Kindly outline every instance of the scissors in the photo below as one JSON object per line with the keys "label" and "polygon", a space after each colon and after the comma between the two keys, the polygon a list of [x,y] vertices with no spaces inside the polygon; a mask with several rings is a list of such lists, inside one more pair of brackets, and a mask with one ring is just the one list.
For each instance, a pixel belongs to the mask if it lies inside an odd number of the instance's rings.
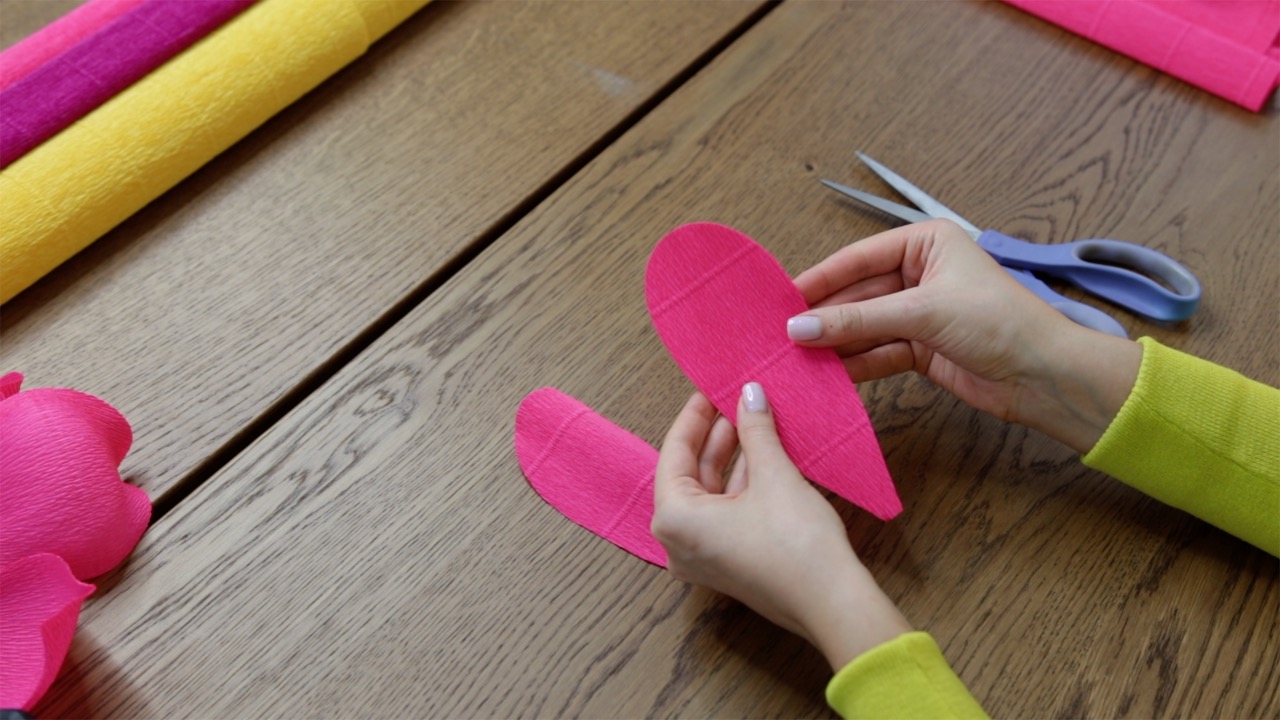
{"label": "scissors", "polygon": [[1059,294],[1032,273],[1039,273],[1060,279],[1140,315],[1159,321],[1179,321],[1189,317],[1197,310],[1202,288],[1196,277],[1182,265],[1160,252],[1132,243],[1106,239],[1092,239],[1049,245],[1040,245],[1006,236],[994,230],[983,231],[871,157],[858,151],[857,156],[887,183],[918,206],[924,212],[827,180],[820,181],[825,185],[870,206],[909,222],[918,222],[936,218],[947,218],[957,223],[991,255],[1021,284],[1064,315],[1080,325],[1121,337],[1127,337],[1126,331],[1116,320],[1103,311]]}

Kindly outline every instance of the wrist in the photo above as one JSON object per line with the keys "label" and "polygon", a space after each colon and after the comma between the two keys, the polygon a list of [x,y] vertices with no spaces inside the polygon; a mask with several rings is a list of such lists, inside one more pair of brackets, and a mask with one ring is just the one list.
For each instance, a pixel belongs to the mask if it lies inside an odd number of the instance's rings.
{"label": "wrist", "polygon": [[850,567],[823,587],[823,592],[814,595],[802,621],[806,639],[819,650],[836,673],[859,655],[914,629],[892,601],[886,596],[863,566],[858,562],[856,567]]}
{"label": "wrist", "polygon": [[1142,346],[1133,341],[1105,334],[1067,322],[1064,327],[1045,343],[1041,366],[1026,383],[1019,400],[1015,421],[1044,433],[1083,454],[1092,448],[1114,419],[1133,388],[1142,359]]}

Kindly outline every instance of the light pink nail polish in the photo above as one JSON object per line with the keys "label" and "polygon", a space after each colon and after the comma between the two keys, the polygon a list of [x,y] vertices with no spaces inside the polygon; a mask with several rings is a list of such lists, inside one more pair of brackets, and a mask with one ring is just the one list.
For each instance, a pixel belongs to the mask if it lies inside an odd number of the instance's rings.
{"label": "light pink nail polish", "polygon": [[787,333],[792,340],[805,341],[818,339],[822,333],[822,324],[820,318],[807,315],[803,315],[790,318],[787,322]]}
{"label": "light pink nail polish", "polygon": [[745,408],[751,412],[765,412],[767,407],[767,403],[762,386],[756,382],[750,382],[743,386],[743,399]]}

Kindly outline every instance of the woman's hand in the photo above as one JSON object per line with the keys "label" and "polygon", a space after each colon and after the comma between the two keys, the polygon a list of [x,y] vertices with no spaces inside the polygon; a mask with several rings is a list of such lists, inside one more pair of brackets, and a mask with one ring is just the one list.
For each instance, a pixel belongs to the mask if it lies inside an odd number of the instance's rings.
{"label": "woman's hand", "polygon": [[[663,444],[655,478],[655,511],[651,531],[669,552],[669,570],[678,578],[734,596],[771,621],[816,645],[836,671],[858,655],[912,629],[854,554],[840,516],[802,476],[783,450],[761,386],[749,383],[739,404],[737,431],[701,394],[695,394],[680,413]],[[740,441],[742,454],[726,482],[724,475]]]}
{"label": "woman's hand", "polygon": [[800,345],[836,348],[855,383],[912,370],[917,371],[972,406],[1002,419],[1032,426],[1084,453],[1091,449],[1129,395],[1142,359],[1141,345],[1078,326],[1027,291],[953,222],[939,220],[896,228],[848,246],[797,277],[795,283],[813,309],[788,321],[788,334]]}

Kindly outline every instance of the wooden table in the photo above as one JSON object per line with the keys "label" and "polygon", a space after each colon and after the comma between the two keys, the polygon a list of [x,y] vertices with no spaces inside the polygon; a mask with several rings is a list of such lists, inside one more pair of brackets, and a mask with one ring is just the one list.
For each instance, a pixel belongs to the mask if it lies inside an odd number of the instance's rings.
{"label": "wooden table", "polygon": [[[1205,301],[1192,321],[1165,328],[1119,313],[1127,328],[1280,385],[1280,129],[1274,107],[1256,116],[1001,4],[978,2],[448,3],[430,5],[346,69],[4,307],[0,367],[25,371],[29,386],[67,385],[106,397],[134,423],[136,444],[121,471],[156,500],[156,520],[126,565],[98,581],[63,670],[36,715],[142,717],[824,716],[827,670],[817,652],[728,599],[688,587],[571,524],[530,491],[511,452],[513,413],[522,395],[541,385],[557,386],[656,444],[691,389],[653,333],[643,306],[642,277],[647,253],[666,230],[687,220],[721,220],[759,239],[794,273],[885,225],[883,217],[856,211],[817,186],[820,175],[880,188],[851,153],[862,148],[924,184],[974,220],[1044,243],[1098,235],[1138,241],[1182,259],[1205,283]],[[1275,717],[1280,711],[1280,569],[1273,557],[1084,467],[1066,447],[973,411],[915,376],[860,387],[907,510],[888,525],[840,502],[858,553],[915,625],[932,632],[977,699],[999,717]],[[0,0],[5,45],[54,18],[73,2]]]}

